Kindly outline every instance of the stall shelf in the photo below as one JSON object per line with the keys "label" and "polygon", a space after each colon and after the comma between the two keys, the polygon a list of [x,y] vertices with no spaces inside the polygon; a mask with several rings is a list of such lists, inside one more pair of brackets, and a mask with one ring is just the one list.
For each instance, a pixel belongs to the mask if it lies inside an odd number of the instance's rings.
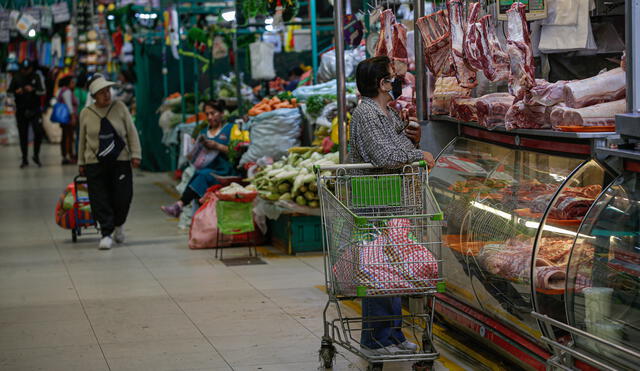
{"label": "stall shelf", "polygon": [[[437,199],[447,218],[444,233],[444,273],[447,284],[447,293],[442,295],[437,310],[446,318],[453,319],[458,325],[466,323],[459,320],[460,314],[467,319],[466,327],[505,351],[505,355],[517,358],[518,362],[533,369],[544,369],[550,351],[540,337],[548,334],[531,314],[534,310],[564,322],[568,318],[562,305],[566,298],[565,281],[568,260],[581,220],[589,206],[613,178],[603,165],[590,158],[590,152],[564,154],[534,150],[523,145],[493,143],[475,138],[459,136],[444,149],[430,175],[430,183]],[[558,331],[555,337],[567,335]],[[556,144],[561,148],[571,144]]]}

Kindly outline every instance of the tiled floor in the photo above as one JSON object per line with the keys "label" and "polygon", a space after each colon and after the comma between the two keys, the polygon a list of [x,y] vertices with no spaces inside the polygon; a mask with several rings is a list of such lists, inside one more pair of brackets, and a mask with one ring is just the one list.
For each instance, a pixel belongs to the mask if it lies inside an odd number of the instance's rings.
{"label": "tiled floor", "polygon": [[[170,182],[166,174],[136,172],[134,201],[126,228],[128,243],[109,251],[97,251],[97,235],[82,235],[74,245],[69,232],[58,227],[53,220],[54,207],[62,189],[74,176],[76,168],[59,166],[58,146],[47,145],[43,150],[44,167],[19,170],[18,147],[0,147],[0,336],[0,370],[155,370],[254,370],[318,370],[317,354],[322,334],[321,312],[327,296],[316,286],[323,285],[322,256],[287,257],[279,256],[265,257],[266,265],[227,267],[215,259],[211,250],[197,251],[187,249],[187,235],[176,230],[176,221],[163,217],[158,206],[173,199],[156,184]],[[366,370],[366,364],[349,354],[340,352],[334,370]],[[384,370],[411,370],[410,364],[393,364]]]}

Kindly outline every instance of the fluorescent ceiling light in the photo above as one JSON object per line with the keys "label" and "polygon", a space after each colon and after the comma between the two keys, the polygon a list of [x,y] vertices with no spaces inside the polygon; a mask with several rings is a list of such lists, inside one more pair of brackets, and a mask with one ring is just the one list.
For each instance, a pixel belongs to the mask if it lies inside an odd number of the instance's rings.
{"label": "fluorescent ceiling light", "polygon": [[225,21],[230,22],[234,20],[235,20],[236,11],[228,11],[222,13],[222,17]]}
{"label": "fluorescent ceiling light", "polygon": [[273,26],[271,25],[266,25],[265,27],[266,31],[269,31],[270,32],[274,30]]}
{"label": "fluorescent ceiling light", "polygon": [[28,37],[33,38],[36,36],[36,32],[35,29],[30,29],[28,32]]}
{"label": "fluorescent ceiling light", "polygon": [[273,18],[269,17],[271,18],[266,18],[265,20],[265,24],[268,25],[274,24],[273,23]]}

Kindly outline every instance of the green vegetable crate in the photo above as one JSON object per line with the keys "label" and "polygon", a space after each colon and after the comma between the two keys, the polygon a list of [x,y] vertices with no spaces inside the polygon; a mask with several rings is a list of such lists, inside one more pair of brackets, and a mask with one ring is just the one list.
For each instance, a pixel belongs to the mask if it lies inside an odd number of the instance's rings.
{"label": "green vegetable crate", "polygon": [[322,252],[322,229],[320,216],[315,216],[291,214],[283,214],[276,220],[269,220],[269,228],[271,235],[272,244],[281,249],[289,254],[293,254],[305,252]]}

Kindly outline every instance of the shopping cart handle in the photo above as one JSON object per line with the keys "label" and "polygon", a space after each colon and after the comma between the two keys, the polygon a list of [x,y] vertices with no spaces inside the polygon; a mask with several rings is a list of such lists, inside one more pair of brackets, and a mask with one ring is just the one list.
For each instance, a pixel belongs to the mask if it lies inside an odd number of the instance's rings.
{"label": "shopping cart handle", "polygon": [[[315,165],[314,168],[315,171],[323,171],[327,170],[332,171],[341,169],[350,170],[371,169],[375,169],[379,168],[370,163],[359,163],[357,164],[346,164],[324,165]],[[421,160],[408,165],[421,167],[426,168],[427,164],[425,160]],[[402,166],[407,166],[406,164]]]}

